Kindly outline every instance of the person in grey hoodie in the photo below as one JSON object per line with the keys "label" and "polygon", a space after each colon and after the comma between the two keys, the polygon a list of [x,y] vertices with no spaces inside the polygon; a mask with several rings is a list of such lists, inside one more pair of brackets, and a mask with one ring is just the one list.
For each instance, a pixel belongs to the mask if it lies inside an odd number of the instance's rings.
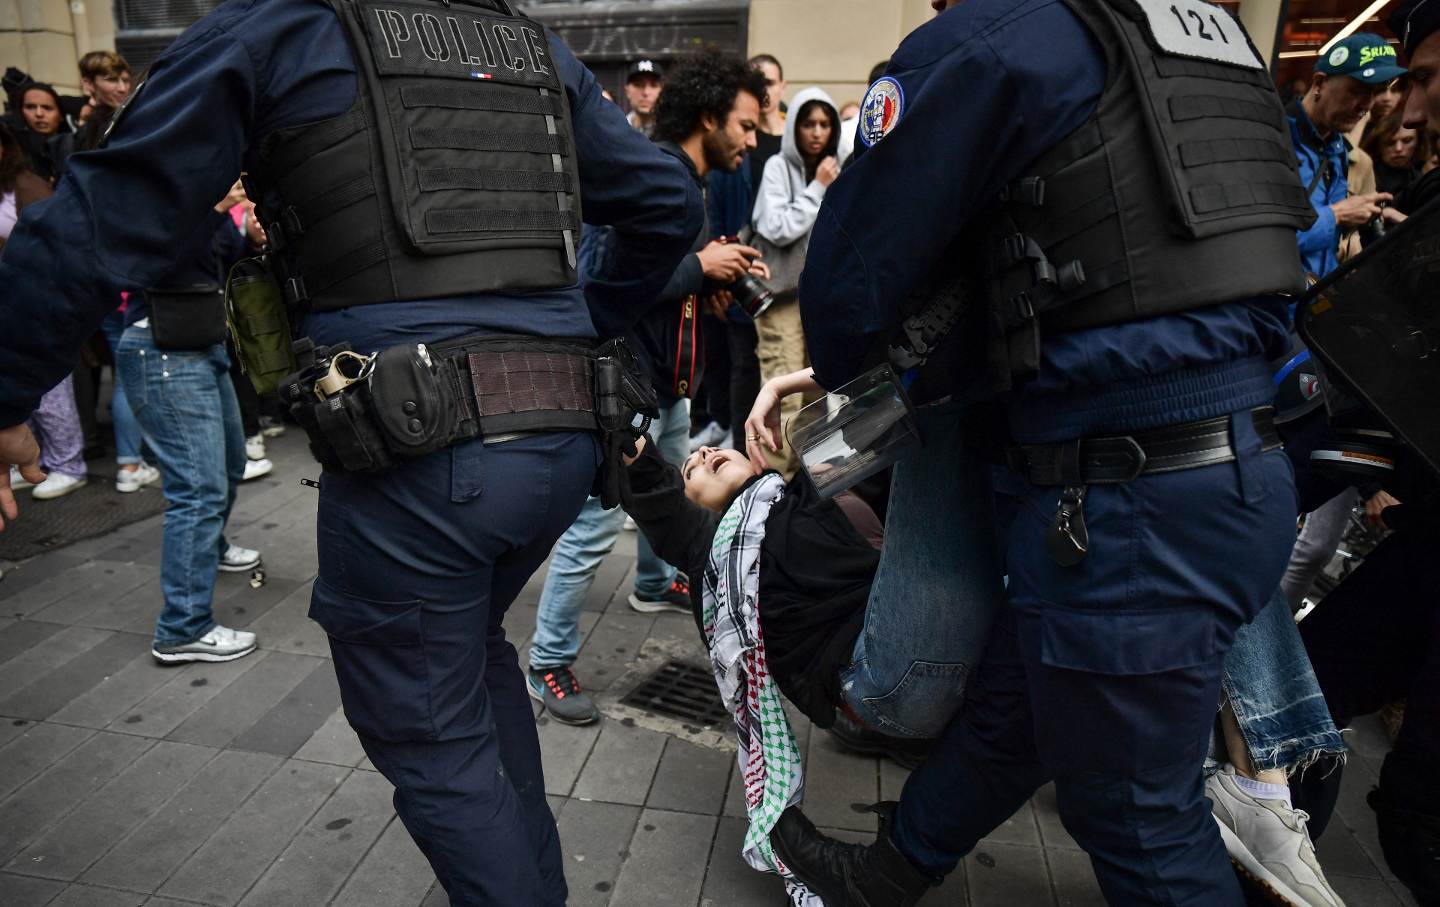
{"label": "person in grey hoodie", "polygon": [[[801,90],[791,102],[780,151],[766,162],[752,218],[756,246],[764,251],[773,275],[774,304],[756,320],[758,339],[757,349],[762,382],[806,368],[809,364],[800,317],[797,286],[809,238],[826,191],[840,174],[836,155],[840,134],[840,121],[835,104],[823,90],[814,87]],[[790,479],[800,464],[787,444],[779,454],[766,450],[771,465]],[[808,400],[800,395],[786,400],[780,413],[787,422]]]}

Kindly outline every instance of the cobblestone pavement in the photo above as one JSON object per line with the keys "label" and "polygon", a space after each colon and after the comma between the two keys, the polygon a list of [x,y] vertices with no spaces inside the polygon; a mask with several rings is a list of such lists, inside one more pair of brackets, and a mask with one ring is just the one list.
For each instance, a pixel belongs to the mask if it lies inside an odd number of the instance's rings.
{"label": "cobblestone pavement", "polygon": [[[243,488],[229,528],[233,542],[262,549],[269,578],[256,590],[241,575],[222,574],[217,592],[217,619],[258,632],[262,650],[236,663],[160,668],[147,653],[158,602],[159,517],[6,568],[0,587],[0,906],[175,907],[179,905],[441,907],[447,900],[393,812],[389,786],[367,761],[343,718],[324,636],[305,615],[316,562],[313,533],[315,493],[297,480],[315,472],[295,431],[270,444],[277,471]],[[601,725],[576,729],[538,718],[549,793],[564,845],[572,906],[782,905],[778,882],[745,869],[738,857],[743,812],[729,739],[629,715],[617,703],[642,668],[661,658],[702,656],[692,623],[683,615],[639,615],[626,606],[633,570],[633,534],[625,533],[586,602],[582,625],[587,639],[576,671],[608,713]],[[1048,789],[983,843],[925,905],[1089,905],[1102,903],[1085,857],[1061,827]],[[1383,737],[1374,723],[1357,730],[1339,814],[1319,849],[1329,876],[1352,907],[1412,904],[1380,860],[1373,815],[1363,802],[1383,755]],[[807,811],[818,824],[858,841],[874,831],[873,818],[855,806],[898,795],[905,773],[890,762],[842,753],[825,733],[800,725],[801,745],[807,750]],[[523,644],[532,633],[543,570],[528,586],[506,620],[511,637]],[[45,506],[22,498],[31,513]]]}

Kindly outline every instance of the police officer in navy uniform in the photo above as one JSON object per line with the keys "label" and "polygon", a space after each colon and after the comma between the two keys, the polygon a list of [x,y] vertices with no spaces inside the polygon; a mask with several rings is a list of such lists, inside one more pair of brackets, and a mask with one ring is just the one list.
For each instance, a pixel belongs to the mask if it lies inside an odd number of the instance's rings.
{"label": "police officer in navy uniform", "polygon": [[[191,28],[158,59],[100,151],[76,157],[52,200],[27,211],[0,258],[0,284],[11,329],[0,337],[0,499],[6,519],[17,518],[6,466],[36,474],[36,448],[23,424],[42,394],[73,366],[74,349],[99,323],[120,289],[149,287],[172,267],[175,251],[243,170],[278,253],[287,301],[303,318],[298,331],[322,346],[347,342],[360,353],[474,335],[590,339],[619,335],[658,292],[702,226],[702,196],[684,168],[633,130],[562,41],[500,0],[230,0]],[[563,905],[567,894],[556,827],[546,803],[539,744],[516,654],[501,625],[506,610],[591,492],[601,452],[596,433],[575,427],[595,415],[568,413],[522,368],[494,375],[496,356],[472,355],[475,388],[499,383],[480,408],[500,406],[523,430],[486,433],[371,474],[325,468],[319,497],[317,578],[310,613],[330,635],[345,711],[376,767],[396,786],[395,807],[456,905]],[[615,226],[615,269],[580,290],[574,270],[582,201],[585,222]],[[522,337],[513,354],[541,369],[568,365],[564,355],[527,355]],[[532,413],[520,399],[522,390],[542,401]]]}
{"label": "police officer in navy uniform", "polygon": [[960,714],[882,817],[879,840],[866,847],[826,839],[799,812],[788,811],[771,837],[784,863],[831,907],[912,905],[982,840],[1053,779],[1064,825],[1088,854],[1110,904],[1239,905],[1243,899],[1203,790],[1202,765],[1221,692],[1222,660],[1237,628],[1257,614],[1277,585],[1293,539],[1295,500],[1290,470],[1272,426],[1269,359],[1283,351],[1287,330],[1286,296],[1304,290],[1294,236],[1314,218],[1296,175],[1283,113],[1264,65],[1238,23],[1220,8],[1191,0],[932,0],[940,15],[908,36],[864,100],[855,158],[827,196],[812,236],[799,298],[817,380],[834,389],[882,356],[915,295],[959,277],[976,287],[955,331],[949,394],[995,402],[1008,445],[998,483],[1011,513],[1001,526],[1009,596]]}

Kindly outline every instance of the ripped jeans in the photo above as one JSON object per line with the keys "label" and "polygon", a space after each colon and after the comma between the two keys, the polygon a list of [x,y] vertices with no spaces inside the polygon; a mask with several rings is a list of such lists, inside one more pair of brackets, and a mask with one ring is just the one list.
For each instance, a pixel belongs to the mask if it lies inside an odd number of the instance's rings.
{"label": "ripped jeans", "polygon": [[1239,628],[1224,664],[1223,689],[1237,719],[1254,770],[1283,769],[1289,772],[1302,770],[1322,754],[1342,754],[1347,750],[1335,726],[1281,585],[1255,619]]}
{"label": "ripped jeans", "polygon": [[922,408],[916,414],[924,445],[896,464],[892,481],[883,552],[867,605],[864,626],[854,645],[851,665],[841,673],[841,689],[846,703],[867,726],[897,737],[938,737],[961,705],[966,680],[975,669],[986,644],[995,614],[1003,601],[1002,566],[994,527],[992,466],[962,448],[961,406]]}

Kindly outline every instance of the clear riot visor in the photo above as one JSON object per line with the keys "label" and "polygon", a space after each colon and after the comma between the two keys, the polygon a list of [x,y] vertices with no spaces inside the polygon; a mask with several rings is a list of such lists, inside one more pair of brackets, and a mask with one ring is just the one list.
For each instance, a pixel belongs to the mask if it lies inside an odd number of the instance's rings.
{"label": "clear riot visor", "polygon": [[913,409],[893,369],[883,364],[802,409],[787,425],[787,439],[799,456],[804,470],[822,497],[832,497],[891,465],[920,441]]}

